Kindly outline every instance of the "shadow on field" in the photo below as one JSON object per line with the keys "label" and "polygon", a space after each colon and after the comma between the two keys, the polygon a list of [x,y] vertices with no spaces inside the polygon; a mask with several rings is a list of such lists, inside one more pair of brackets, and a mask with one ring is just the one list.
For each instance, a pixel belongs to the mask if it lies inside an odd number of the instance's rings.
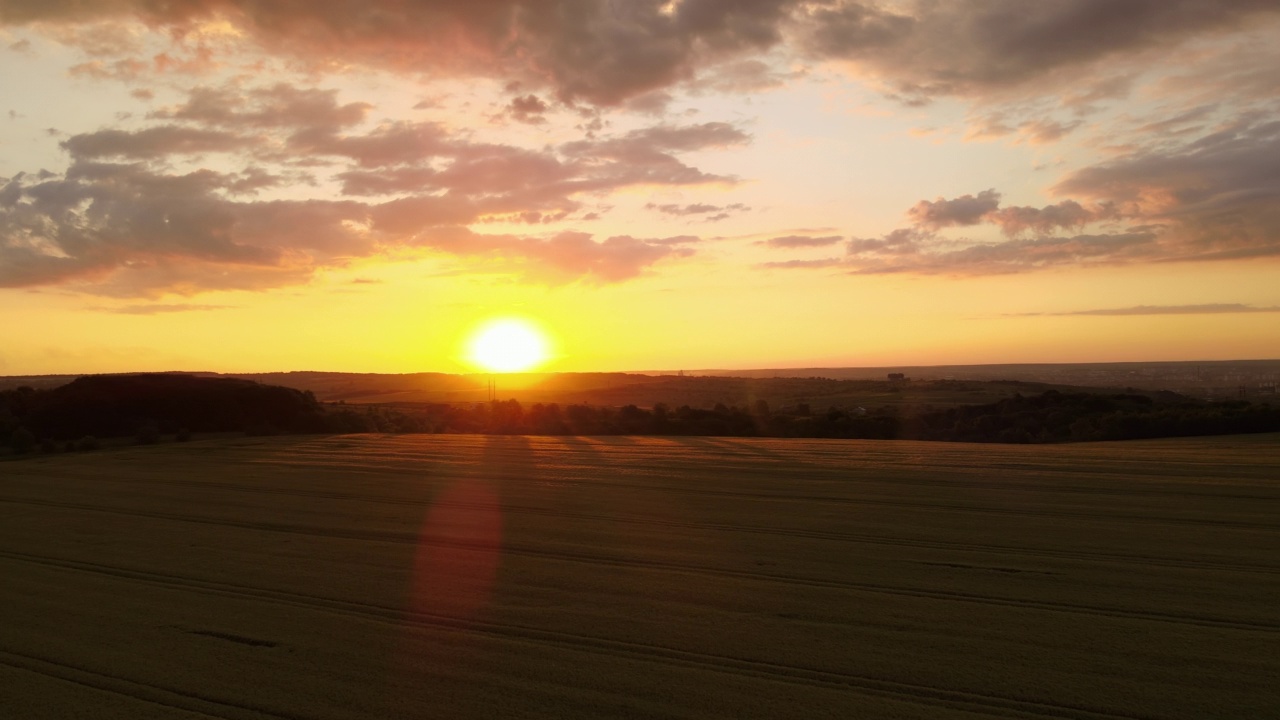
{"label": "shadow on field", "polygon": [[527,437],[518,435],[487,435],[485,439],[480,461],[483,475],[489,477],[505,477],[512,476],[523,479],[532,478],[536,473],[537,464]]}
{"label": "shadow on field", "polygon": [[579,436],[558,436],[553,439],[560,442],[565,448],[578,456],[575,460],[596,466],[600,466],[604,464],[603,456],[597,447],[595,442],[589,441]]}

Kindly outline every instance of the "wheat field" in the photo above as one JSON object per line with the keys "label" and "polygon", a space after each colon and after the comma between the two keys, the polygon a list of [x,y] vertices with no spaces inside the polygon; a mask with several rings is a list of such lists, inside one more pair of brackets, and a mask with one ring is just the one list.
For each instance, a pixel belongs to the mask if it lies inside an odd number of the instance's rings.
{"label": "wheat field", "polygon": [[328,437],[228,438],[0,462],[0,713],[4,718],[748,718],[1266,718],[1280,715],[1280,437],[1274,435],[1054,446],[1008,446],[902,442],[683,438],[356,435]]}

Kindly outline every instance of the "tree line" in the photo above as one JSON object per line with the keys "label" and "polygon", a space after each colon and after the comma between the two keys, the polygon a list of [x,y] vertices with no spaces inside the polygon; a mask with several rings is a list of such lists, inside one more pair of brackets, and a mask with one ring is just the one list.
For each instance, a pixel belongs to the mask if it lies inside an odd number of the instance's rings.
{"label": "tree line", "polygon": [[1267,403],[1194,401],[1171,393],[1161,400],[1138,394],[1065,393],[1054,390],[1027,396],[1018,394],[993,403],[921,410],[889,405],[876,410],[832,407],[820,412],[803,403],[774,410],[762,399],[748,406],[717,404],[710,408],[657,404],[652,407],[536,404],[527,407],[515,400],[475,404],[437,404],[390,406],[319,403],[310,392],[234,379],[159,374],[123,376],[89,376],[50,390],[17,389],[0,392],[0,442],[19,454],[39,449],[46,452],[97,449],[100,438],[132,438],[140,443],[153,443],[168,435],[182,441],[197,433],[241,432],[260,435],[283,433],[464,433],[554,435],[689,435],[745,437],[903,439],[968,442],[1047,443],[1266,432],[1280,431],[1280,408]]}
{"label": "tree line", "polygon": [[544,404],[524,406],[514,399],[473,405],[371,406],[330,406],[330,425],[347,432],[405,432],[559,435],[681,435],[933,440],[938,441],[1017,443],[1048,443],[1267,432],[1280,431],[1280,407],[1244,402],[1200,402],[1177,396],[1171,401],[1157,401],[1145,395],[1048,392],[1030,396],[1015,395],[993,403],[924,411],[888,406],[875,410],[832,407],[817,413],[804,404],[773,411],[763,400],[746,407],[718,404],[711,408],[671,407],[660,403],[651,408]]}

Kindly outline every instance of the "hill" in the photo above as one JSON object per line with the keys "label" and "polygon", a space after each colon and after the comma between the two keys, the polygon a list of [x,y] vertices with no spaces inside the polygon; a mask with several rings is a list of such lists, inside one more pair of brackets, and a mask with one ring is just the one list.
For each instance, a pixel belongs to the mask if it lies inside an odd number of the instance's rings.
{"label": "hill", "polygon": [[21,427],[40,439],[71,440],[85,436],[116,437],[150,433],[254,431],[315,431],[323,428],[323,410],[313,396],[295,389],[266,385],[242,379],[197,377],[178,374],[84,376],[64,385],[44,390],[25,388],[0,391],[0,436],[8,436]]}

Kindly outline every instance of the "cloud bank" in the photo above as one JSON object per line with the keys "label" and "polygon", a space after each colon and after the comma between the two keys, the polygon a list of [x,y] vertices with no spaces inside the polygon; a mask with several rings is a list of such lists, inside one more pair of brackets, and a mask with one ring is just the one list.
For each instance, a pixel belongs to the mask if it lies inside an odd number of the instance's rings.
{"label": "cloud bank", "polygon": [[[617,282],[636,277],[660,261],[690,255],[689,242],[616,236],[597,240],[584,233],[562,232],[549,237],[483,234],[469,227],[495,221],[529,225],[571,219],[583,208],[580,198],[637,186],[687,187],[737,182],[735,178],[702,171],[681,161],[680,154],[744,145],[751,137],[731,124],[712,122],[690,125],[660,124],[615,135],[532,150],[507,145],[475,142],[428,122],[392,122],[360,127],[368,107],[359,103],[339,105],[333,92],[278,85],[258,89],[196,88],[182,104],[154,112],[148,127],[136,130],[107,129],[70,136],[60,143],[71,159],[65,173],[21,174],[0,182],[0,288],[72,283],[88,291],[114,295],[192,294],[213,289],[260,289],[304,282],[321,268],[347,266],[369,257],[416,251],[507,260],[526,278],[540,282]],[[326,180],[339,182],[338,196],[321,198],[261,197],[265,191],[288,195],[298,187]],[[235,170],[174,170],[190,165],[240,167]]]}
{"label": "cloud bank", "polygon": [[[1280,122],[1258,117],[1179,144],[1140,149],[1069,173],[1050,189],[1054,194],[1075,196],[1046,206],[1001,206],[1002,194],[993,189],[950,199],[922,200],[906,212],[910,225],[876,238],[851,238],[839,267],[858,274],[912,273],[916,274],[979,275],[1016,273],[1067,267],[1153,263],[1222,261],[1280,257]],[[1005,239],[996,241],[949,236],[942,231],[980,231],[985,227],[997,228]],[[796,263],[771,267],[833,267],[829,264]]]}
{"label": "cloud bank", "polygon": [[1168,315],[1274,313],[1280,312],[1280,306],[1258,306],[1235,303],[1215,303],[1213,304],[1185,305],[1143,305],[1121,308],[1109,308],[1048,313],[1022,313],[1013,317],[1068,316],[1135,316]]}
{"label": "cloud bank", "polygon": [[[248,50],[312,78],[372,69],[421,79],[485,77],[508,89],[490,117],[535,133],[566,115],[584,124],[576,139],[526,146],[481,141],[435,122],[377,117],[370,103],[340,102],[334,90],[288,83],[258,86],[206,83],[139,121],[62,138],[69,165],[60,173],[21,173],[0,182],[0,288],[66,284],[91,292],[127,296],[275,287],[305,282],[321,269],[354,265],[368,258],[423,253],[500,262],[537,282],[621,282],[692,253],[695,242],[617,234],[601,238],[548,224],[593,219],[588,202],[626,190],[733,186],[744,179],[698,167],[705,152],[744,147],[752,138],[738,123],[679,121],[665,112],[675,92],[749,94],[778,86],[818,65],[839,70],[903,104],[919,106],[950,97],[968,104],[969,140],[1012,138],[1042,146],[1087,133],[1104,104],[1133,94],[1140,75],[1173,53],[1195,53],[1195,66],[1164,73],[1147,94],[1158,107],[1112,124],[1132,124],[1123,137],[1093,139],[1095,154],[1048,186],[1048,205],[1005,205],[997,188],[916,202],[901,228],[866,238],[779,236],[763,242],[777,252],[844,245],[842,258],[774,261],[764,267],[836,269],[857,274],[985,275],[1101,265],[1235,260],[1280,257],[1280,124],[1270,119],[1280,104],[1280,63],[1273,50],[1247,43],[1210,49],[1213,41],[1280,23],[1280,5],[1272,0],[984,0],[965,4],[907,0],[474,0],[260,2],[245,0],[62,2],[11,0],[0,4],[0,29],[26,28],[83,51],[86,60],[70,69],[76,77],[128,81],[204,78]],[[662,217],[715,222],[752,210],[744,204],[695,202],[645,204]],[[647,125],[613,131],[600,118],[610,108],[645,114]],[[166,37],[169,49],[158,52],[139,37]],[[528,228],[519,232],[481,232],[490,224]],[[152,88],[136,87],[135,97],[152,102]]]}
{"label": "cloud bank", "polygon": [[[69,32],[113,21],[133,21],[201,46],[202,28],[221,23],[259,48],[324,71],[354,64],[406,72],[508,76],[549,88],[563,101],[613,105],[705,75],[709,84],[728,84],[727,90],[758,87],[769,71],[753,61],[772,50],[813,60],[853,63],[909,102],[924,102],[942,95],[969,95],[1021,88],[1151,51],[1173,47],[1193,37],[1230,31],[1280,10],[1270,0],[1049,0],[1033,3],[1010,0],[958,3],[833,0],[656,0],[480,0],[463,4],[448,0],[270,3],[247,0],[189,0],[167,4],[136,0],[88,3],[12,0],[0,6],[0,24],[50,27],[99,54],[127,54],[132,44],[105,32]],[[112,64],[98,60],[99,72],[111,72]],[[120,62],[147,63],[133,56]]]}

